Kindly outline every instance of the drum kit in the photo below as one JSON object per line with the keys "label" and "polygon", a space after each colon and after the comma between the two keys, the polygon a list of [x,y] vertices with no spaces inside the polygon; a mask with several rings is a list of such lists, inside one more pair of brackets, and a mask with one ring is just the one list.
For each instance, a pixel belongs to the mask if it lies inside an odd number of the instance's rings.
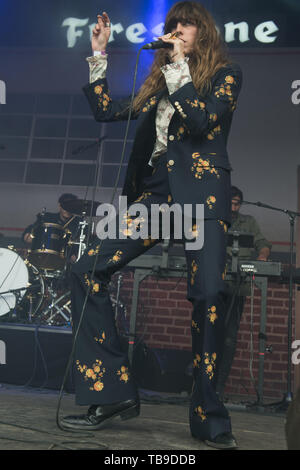
{"label": "drum kit", "polygon": [[[62,207],[74,216],[80,216],[79,227],[79,236],[73,240],[72,235],[68,228],[68,223],[64,226],[54,223],[44,222],[42,216],[33,228],[31,250],[18,250],[11,246],[0,248],[0,321],[31,323],[43,325],[68,327],[72,325],[70,289],[68,280],[71,266],[70,253],[72,248],[72,253],[76,252],[76,262],[84,253],[88,244],[87,228],[90,224],[86,217],[94,217],[99,203],[91,201],[77,199],[64,201]],[[123,304],[111,294],[111,299],[117,315],[126,308]],[[118,282],[118,289],[117,298],[119,297],[120,282]],[[75,251],[72,247],[76,247]]]}

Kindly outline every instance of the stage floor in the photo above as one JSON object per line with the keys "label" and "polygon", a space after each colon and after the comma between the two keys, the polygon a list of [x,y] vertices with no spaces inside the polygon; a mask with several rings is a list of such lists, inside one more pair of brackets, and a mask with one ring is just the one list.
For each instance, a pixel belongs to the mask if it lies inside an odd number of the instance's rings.
{"label": "stage floor", "polygon": [[[160,404],[147,399],[142,400],[141,415],[137,418],[127,421],[122,421],[117,418],[100,431],[88,433],[70,433],[59,430],[56,425],[56,413],[59,396],[59,392],[1,384],[0,389],[0,450],[62,450],[66,448],[73,450],[83,449],[118,450],[188,451],[213,450],[190,436],[188,421],[188,407],[187,400],[176,401],[176,397],[172,397],[171,403],[166,403],[164,397]],[[285,413],[279,413],[268,414],[260,412],[237,410],[229,404],[228,406],[232,419],[233,431],[239,445],[239,450],[286,450],[286,446],[284,434]],[[85,412],[86,408],[74,406],[74,395],[65,393],[62,398],[60,416]]]}

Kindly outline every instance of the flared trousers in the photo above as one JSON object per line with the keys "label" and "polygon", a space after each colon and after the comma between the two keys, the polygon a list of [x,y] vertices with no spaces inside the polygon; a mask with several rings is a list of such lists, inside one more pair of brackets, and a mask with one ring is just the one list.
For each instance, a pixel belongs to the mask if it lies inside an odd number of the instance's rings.
{"label": "flared trousers", "polygon": [[[73,329],[77,333],[74,357],[76,404],[81,405],[100,405],[116,403],[128,399],[138,399],[138,390],[131,372],[127,355],[121,346],[115,322],[114,312],[107,287],[113,274],[160,241],[149,237],[145,239],[130,237],[131,229],[144,222],[141,218],[126,215],[126,238],[105,239],[88,248],[86,252],[72,268],[71,277],[71,293]],[[192,338],[193,382],[189,411],[190,428],[192,435],[200,439],[212,439],[221,433],[231,431],[230,417],[224,405],[219,399],[216,390],[218,371],[224,343],[225,293],[224,273],[226,262],[226,224],[221,220],[204,220],[204,243],[201,249],[185,250],[187,270],[187,298],[192,304],[191,332]],[[151,177],[144,179],[144,190],[137,202],[144,205],[150,212],[152,204],[173,204],[168,181],[168,172],[165,155],[159,159]]]}

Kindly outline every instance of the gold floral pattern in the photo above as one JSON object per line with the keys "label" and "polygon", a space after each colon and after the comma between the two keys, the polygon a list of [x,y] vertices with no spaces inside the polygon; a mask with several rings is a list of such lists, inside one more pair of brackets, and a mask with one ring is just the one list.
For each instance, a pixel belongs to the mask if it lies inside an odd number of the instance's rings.
{"label": "gold floral pattern", "polygon": [[181,140],[184,136],[184,134],[190,134],[190,132],[185,125],[183,125],[179,127],[176,134],[177,140]]}
{"label": "gold floral pattern", "polygon": [[216,323],[215,322],[218,318],[218,316],[216,312],[216,306],[212,305],[214,306],[212,306],[208,309],[208,313],[209,312],[207,316],[212,324]]}
{"label": "gold floral pattern", "polygon": [[109,105],[112,100],[111,99],[109,95],[105,93],[103,93],[103,89],[101,85],[98,85],[94,87],[94,92],[97,96],[98,94],[98,107],[103,109],[103,111],[107,111]]}
{"label": "gold floral pattern", "polygon": [[212,195],[211,195],[207,198],[206,202],[208,206],[209,209],[213,209],[214,205],[216,202],[216,197]]}
{"label": "gold floral pattern", "polygon": [[123,253],[121,250],[117,250],[113,256],[109,259],[108,263],[118,263],[121,259],[121,257]]}
{"label": "gold floral pattern", "polygon": [[100,292],[100,285],[99,283],[94,281],[93,279],[89,279],[88,275],[86,274],[84,275],[85,283],[88,287],[91,287],[91,294],[94,294]]}
{"label": "gold floral pattern", "polygon": [[99,253],[100,244],[99,246],[98,244],[95,249],[90,249],[87,254],[89,255],[87,256],[94,256]]}
{"label": "gold floral pattern", "polygon": [[219,224],[223,227],[225,234],[228,230],[228,225],[222,220],[218,220]]}
{"label": "gold floral pattern", "polygon": [[205,421],[207,418],[206,414],[204,410],[201,406],[199,406],[194,409],[195,414],[200,417],[202,421]]}
{"label": "gold floral pattern", "polygon": [[235,101],[232,95],[232,90],[231,86],[236,84],[235,80],[234,79],[231,75],[229,75],[225,77],[224,83],[215,88],[215,96],[218,98],[225,97],[228,99],[230,106],[230,111],[234,111],[236,107],[236,99]]}
{"label": "gold floral pattern", "polygon": [[205,352],[204,365],[205,363],[206,369],[206,373],[208,376],[210,381],[211,380],[212,380],[216,366],[216,360],[217,356],[215,352],[210,355],[209,353]]}
{"label": "gold floral pattern", "polygon": [[146,112],[150,110],[155,104],[156,106],[157,100],[156,96],[152,97],[147,101],[142,109],[142,112]]}
{"label": "gold floral pattern", "polygon": [[103,344],[106,338],[105,332],[103,331],[99,338],[95,337],[94,338],[95,341],[101,344]]}
{"label": "gold floral pattern", "polygon": [[218,125],[207,134],[207,139],[210,140],[214,140],[216,136],[220,134],[221,132],[221,127],[222,126]]}
{"label": "gold floral pattern", "polygon": [[192,329],[196,331],[198,333],[200,333],[200,329],[197,323],[197,321],[196,323],[193,319],[192,321]]}
{"label": "gold floral pattern", "polygon": [[106,371],[107,370],[101,366],[103,366],[102,361],[101,361],[97,359],[94,364],[90,367],[86,365],[81,365],[79,360],[76,361],[77,370],[82,374],[83,374],[85,382],[86,381],[92,381],[92,385],[89,389],[92,391],[96,391],[98,392],[103,390],[104,386],[103,381],[103,377]]}
{"label": "gold floral pattern", "polygon": [[202,159],[200,154],[199,152],[195,152],[191,155],[194,161],[193,165],[191,168],[192,173],[194,173],[194,177],[198,179],[202,179],[203,175],[204,177],[205,172],[209,172],[211,174],[216,175],[217,178],[220,178],[220,176],[217,170],[216,170],[214,166],[209,159]]}
{"label": "gold floral pattern", "polygon": [[195,368],[199,368],[200,366],[201,358],[199,354],[196,354],[194,359],[193,362],[193,367]]}
{"label": "gold floral pattern", "polygon": [[[130,237],[139,227],[140,230],[142,222],[146,222],[144,218],[140,216],[133,219],[127,212],[123,215],[123,223],[126,227],[126,228],[122,230],[123,235],[126,236]],[[153,194],[149,192],[150,193],[144,193],[140,196],[136,202],[137,202],[141,201],[144,197],[145,200],[149,195]],[[120,254],[122,253],[121,251]]]}
{"label": "gold floral pattern", "polygon": [[198,266],[195,260],[192,260],[191,267],[191,277],[190,284],[193,285],[194,285],[195,281],[195,278],[198,270]]}
{"label": "gold floral pattern", "polygon": [[129,381],[129,377],[130,375],[128,371],[128,367],[123,366],[117,371],[117,375],[121,376],[120,377],[120,381],[122,381],[126,383]]}
{"label": "gold floral pattern", "polygon": [[204,102],[202,102],[197,99],[195,99],[192,101],[188,99],[186,99],[187,104],[188,104],[193,108],[199,108],[203,110],[204,110],[206,106]]}

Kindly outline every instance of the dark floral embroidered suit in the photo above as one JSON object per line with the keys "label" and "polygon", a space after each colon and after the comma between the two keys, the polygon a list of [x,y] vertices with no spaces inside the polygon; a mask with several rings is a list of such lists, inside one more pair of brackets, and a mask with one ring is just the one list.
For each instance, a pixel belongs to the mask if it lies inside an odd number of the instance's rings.
{"label": "dark floral embroidered suit", "polygon": [[[213,78],[211,86],[211,92],[202,97],[198,94],[192,82],[186,84],[168,97],[175,110],[168,129],[168,138],[167,161],[170,188],[174,202],[181,204],[196,203],[205,205],[205,218],[230,221],[230,165],[227,152],[227,140],[237,99],[241,86],[242,74],[238,65],[232,64],[220,69]],[[137,121],[136,135],[127,171],[123,192],[128,198],[129,203],[133,202],[141,193],[141,185],[142,177],[150,175],[152,170],[148,163],[154,147],[156,137],[155,120],[158,102],[167,91],[167,89],[148,99],[139,113],[133,116]],[[96,120],[106,122],[128,118],[129,100],[115,101],[111,99],[106,79],[101,79],[84,87],[84,91],[87,97]]]}

